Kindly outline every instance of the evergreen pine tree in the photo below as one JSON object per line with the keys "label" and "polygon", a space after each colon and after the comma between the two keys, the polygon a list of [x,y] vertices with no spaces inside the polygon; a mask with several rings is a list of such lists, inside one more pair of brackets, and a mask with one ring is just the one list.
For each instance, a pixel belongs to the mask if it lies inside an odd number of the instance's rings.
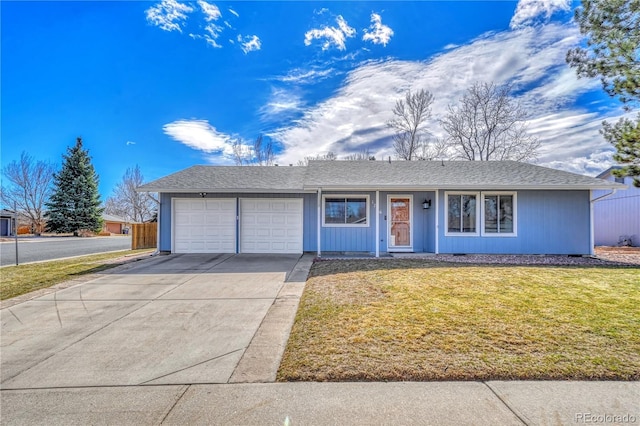
{"label": "evergreen pine tree", "polygon": [[49,208],[47,230],[60,233],[72,232],[76,234],[81,230],[98,232],[102,226],[102,211],[100,197],[98,191],[98,178],[87,150],[83,149],[82,140],[79,136],[74,147],[67,148],[67,154],[63,156],[63,166],[59,173],[54,174],[54,192],[46,206]]}

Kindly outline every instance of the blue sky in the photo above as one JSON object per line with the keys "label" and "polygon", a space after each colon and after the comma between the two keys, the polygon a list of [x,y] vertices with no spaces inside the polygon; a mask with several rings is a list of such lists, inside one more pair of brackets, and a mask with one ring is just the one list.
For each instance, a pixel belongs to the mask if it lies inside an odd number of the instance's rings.
{"label": "blue sky", "polygon": [[566,0],[371,2],[226,2],[165,0],[160,2],[94,1],[1,2],[1,166],[19,158],[23,149],[38,159],[59,163],[65,150],[81,135],[98,171],[102,196],[106,199],[127,168],[138,164],[148,181],[196,164],[231,164],[230,143],[236,137],[251,143],[260,133],[275,142],[279,164],[295,163],[303,157],[332,151],[341,156],[368,148],[378,159],[392,154],[389,129],[385,127],[395,101],[409,90],[427,89],[435,95],[430,129],[435,136],[443,134],[437,121],[449,104],[455,104],[470,85],[479,81],[515,84],[517,98],[530,112],[529,130],[543,141],[538,164],[593,175],[611,165],[612,148],[599,136],[600,121],[624,115],[621,106],[603,93],[597,80],[579,79],[563,60],[567,50],[579,44],[581,37],[571,19],[575,3]]}

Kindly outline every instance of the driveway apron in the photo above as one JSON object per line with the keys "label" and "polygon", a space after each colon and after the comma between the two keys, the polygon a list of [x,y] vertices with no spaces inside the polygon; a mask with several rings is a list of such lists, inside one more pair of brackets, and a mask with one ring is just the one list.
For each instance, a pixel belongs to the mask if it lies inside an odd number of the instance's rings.
{"label": "driveway apron", "polygon": [[97,279],[1,310],[2,327],[1,389],[13,389],[160,384],[227,383],[300,256],[296,255],[212,255],[161,255],[123,271],[113,273],[105,272]]}

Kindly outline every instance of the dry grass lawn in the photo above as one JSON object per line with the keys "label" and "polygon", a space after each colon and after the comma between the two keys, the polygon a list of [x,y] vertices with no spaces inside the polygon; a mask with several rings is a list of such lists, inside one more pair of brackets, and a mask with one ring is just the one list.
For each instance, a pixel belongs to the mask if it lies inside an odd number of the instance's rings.
{"label": "dry grass lawn", "polygon": [[346,260],[318,262],[313,266],[278,374],[278,381],[330,381],[539,379],[640,380],[640,268],[608,267],[490,266],[434,263],[422,260],[395,260]]}
{"label": "dry grass lawn", "polygon": [[7,266],[0,269],[0,276],[2,283],[0,287],[0,300],[4,300],[44,288],[50,287],[61,282],[67,281],[79,276],[97,272],[117,266],[127,261],[129,256],[147,253],[151,253],[154,249],[141,249],[90,255],[69,259],[26,264],[15,266]]}

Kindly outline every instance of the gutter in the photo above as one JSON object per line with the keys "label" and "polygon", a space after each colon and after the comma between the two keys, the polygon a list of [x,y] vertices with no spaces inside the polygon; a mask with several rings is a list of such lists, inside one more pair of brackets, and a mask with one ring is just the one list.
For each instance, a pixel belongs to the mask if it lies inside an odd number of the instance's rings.
{"label": "gutter", "polygon": [[595,203],[596,202],[604,199],[609,197],[613,195],[617,192],[617,188],[613,188],[611,193],[605,194],[597,198],[590,200],[591,203]]}

